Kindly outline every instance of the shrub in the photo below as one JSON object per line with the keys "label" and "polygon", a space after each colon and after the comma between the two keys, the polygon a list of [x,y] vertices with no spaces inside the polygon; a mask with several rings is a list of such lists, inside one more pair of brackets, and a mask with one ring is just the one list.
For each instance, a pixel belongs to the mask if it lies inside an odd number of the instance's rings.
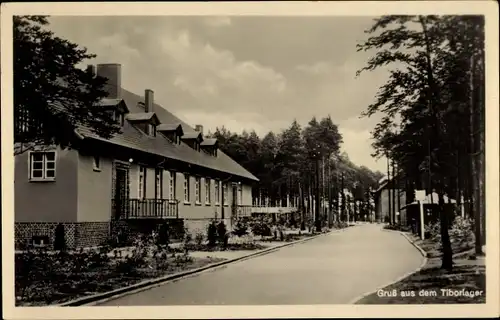
{"label": "shrub", "polygon": [[465,248],[469,246],[469,244],[474,243],[475,237],[473,230],[473,223],[471,219],[465,219],[458,215],[455,219],[450,229],[450,239],[461,248]]}
{"label": "shrub", "polygon": [[217,238],[219,243],[222,244],[223,248],[226,248],[227,246],[228,240],[228,236],[226,227],[224,222],[222,221],[220,221],[217,226]]}
{"label": "shrub", "polygon": [[270,224],[268,223],[263,219],[259,219],[252,224],[251,229],[253,234],[259,236],[271,236],[272,232]]}
{"label": "shrub", "polygon": [[202,244],[203,242],[205,237],[203,233],[201,232],[197,232],[194,238],[195,242],[198,246]]}
{"label": "shrub", "polygon": [[209,223],[207,230],[207,235],[208,245],[212,247],[213,246],[215,246],[217,239],[217,228],[214,221],[213,221]]}
{"label": "shrub", "polygon": [[233,232],[233,234],[239,237],[240,237],[244,236],[248,234],[248,223],[242,219],[238,219],[235,225]]}
{"label": "shrub", "polygon": [[186,243],[187,244],[192,242],[193,238],[192,234],[191,234],[187,228],[185,228],[184,235],[184,243]]}
{"label": "shrub", "polygon": [[168,245],[169,243],[169,227],[167,223],[164,223],[160,225],[158,233],[156,240],[157,245]]}
{"label": "shrub", "polygon": [[59,223],[56,227],[55,229],[54,250],[61,251],[67,250],[66,249],[65,229],[63,224]]}

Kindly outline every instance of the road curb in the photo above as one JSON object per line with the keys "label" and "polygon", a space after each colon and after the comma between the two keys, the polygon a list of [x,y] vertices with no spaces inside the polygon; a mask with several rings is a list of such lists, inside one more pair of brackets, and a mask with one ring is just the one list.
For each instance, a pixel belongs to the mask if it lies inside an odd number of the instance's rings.
{"label": "road curb", "polygon": [[213,271],[219,268],[227,266],[229,264],[235,263],[267,254],[277,251],[282,248],[300,244],[324,236],[344,231],[350,228],[345,228],[331,231],[295,241],[274,247],[263,249],[238,258],[230,259],[208,265],[198,268],[180,272],[153,279],[146,280],[126,287],[120,288],[107,292],[97,294],[90,296],[83,297],[60,304],[54,306],[57,307],[95,305],[116,299],[128,295],[151,289],[151,288],[165,284],[169,282],[178,281],[190,277],[195,276],[207,271]]}
{"label": "road curb", "polygon": [[424,259],[422,263],[418,268],[413,271],[409,272],[393,281],[382,286],[380,286],[376,289],[363,294],[350,301],[348,304],[355,304],[364,298],[370,295],[375,293],[380,290],[392,285],[401,281],[422,270],[423,267],[427,264],[428,260],[427,256],[427,252],[425,251],[419,246],[412,241],[405,233],[400,231],[383,229],[385,231],[397,232],[401,235],[417,249]]}

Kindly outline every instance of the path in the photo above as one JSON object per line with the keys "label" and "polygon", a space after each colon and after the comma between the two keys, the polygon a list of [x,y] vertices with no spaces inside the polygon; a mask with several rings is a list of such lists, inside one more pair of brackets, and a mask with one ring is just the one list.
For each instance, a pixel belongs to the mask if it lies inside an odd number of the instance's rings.
{"label": "path", "polygon": [[175,282],[170,283],[148,290],[107,302],[102,305],[113,306],[178,305],[250,305],[295,304],[344,304],[364,293],[375,289],[419,267],[423,260],[422,256],[406,239],[396,232],[384,231],[381,225],[364,224],[331,234],[303,243],[281,249],[276,252],[228,265],[227,267]]}

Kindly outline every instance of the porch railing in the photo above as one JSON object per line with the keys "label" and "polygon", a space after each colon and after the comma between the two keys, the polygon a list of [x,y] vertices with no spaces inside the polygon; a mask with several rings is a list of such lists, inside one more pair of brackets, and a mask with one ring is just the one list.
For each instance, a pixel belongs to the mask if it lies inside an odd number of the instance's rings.
{"label": "porch railing", "polygon": [[252,206],[250,205],[237,205],[236,209],[237,213],[237,217],[250,217],[252,212]]}
{"label": "porch railing", "polygon": [[297,211],[298,208],[294,207],[279,207],[261,206],[251,206],[251,212],[254,213],[289,213]]}
{"label": "porch railing", "polygon": [[120,219],[130,219],[153,218],[178,218],[178,200],[162,199],[129,199],[118,201],[112,198],[112,205],[113,217]]}

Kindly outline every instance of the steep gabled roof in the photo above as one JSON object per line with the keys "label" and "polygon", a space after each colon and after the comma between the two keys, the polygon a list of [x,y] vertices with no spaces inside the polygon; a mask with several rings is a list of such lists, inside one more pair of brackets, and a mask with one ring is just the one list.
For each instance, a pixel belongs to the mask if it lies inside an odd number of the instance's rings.
{"label": "steep gabled roof", "polygon": [[[103,139],[89,128],[83,127],[78,127],[78,133],[85,137],[113,143],[125,147],[163,156],[168,158],[211,169],[256,181],[260,180],[223,152],[220,149],[216,156],[197,151],[193,149],[185,143],[173,144],[163,136],[159,135],[155,137],[147,136],[132,126],[125,125],[122,129],[122,133],[117,134],[110,139]],[[165,109],[161,106],[155,103],[152,109],[164,128],[168,126],[177,128],[180,124],[185,135],[199,135],[197,131]],[[122,97],[132,114],[137,113],[145,113],[143,107],[138,103],[144,101],[144,98],[122,88]]]}
{"label": "steep gabled roof", "polygon": [[203,138],[202,139],[202,134],[200,132],[196,132],[196,131],[194,132],[188,132],[184,133],[184,135],[180,138],[183,140],[200,140],[200,142]]}
{"label": "steep gabled roof", "polygon": [[204,147],[205,146],[214,146],[218,144],[218,143],[217,139],[213,138],[205,138],[200,144],[200,146]]}
{"label": "steep gabled roof", "polygon": [[126,118],[128,120],[133,122],[146,121],[154,120],[156,124],[157,123],[161,123],[160,122],[158,118],[154,112],[140,112],[138,113],[129,113]]}
{"label": "steep gabled roof", "polygon": [[163,124],[163,123],[157,126],[157,131],[162,131],[166,132],[173,131],[179,131],[183,134],[182,124]]}

